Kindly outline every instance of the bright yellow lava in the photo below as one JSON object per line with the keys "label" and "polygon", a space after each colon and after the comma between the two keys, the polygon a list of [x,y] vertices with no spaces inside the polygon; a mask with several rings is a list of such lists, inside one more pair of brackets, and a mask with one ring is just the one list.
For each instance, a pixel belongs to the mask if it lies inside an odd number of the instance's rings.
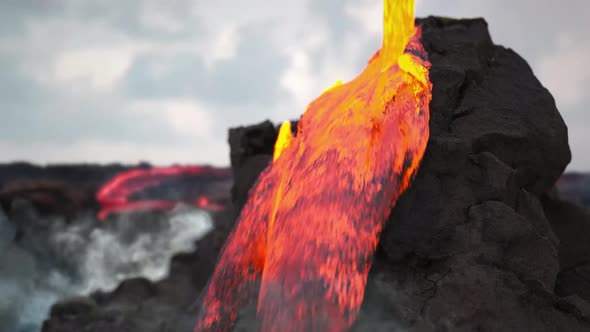
{"label": "bright yellow lava", "polygon": [[310,104],[299,121],[296,136],[292,136],[290,122],[283,123],[279,131],[272,162],[260,175],[225,247],[203,300],[203,308],[195,331],[230,331],[237,319],[239,311],[254,298],[258,297],[258,311],[262,332],[341,332],[351,328],[363,300],[367,277],[383,225],[398,197],[407,189],[421,162],[429,136],[429,108],[432,86],[429,80],[427,55],[420,41],[421,30],[414,27],[414,0],[384,0],[384,36],[381,50],[372,57],[367,66],[356,78],[344,84],[340,82],[328,89]]}

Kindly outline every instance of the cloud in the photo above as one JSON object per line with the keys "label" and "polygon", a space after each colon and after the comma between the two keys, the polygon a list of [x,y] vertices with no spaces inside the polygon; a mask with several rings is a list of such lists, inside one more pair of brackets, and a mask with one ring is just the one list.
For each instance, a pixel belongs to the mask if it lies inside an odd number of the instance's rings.
{"label": "cloud", "polygon": [[[229,164],[226,143],[226,128],[269,119],[277,122],[298,117],[315,97],[338,80],[348,81],[361,71],[372,54],[381,45],[381,2],[373,0],[304,0],[300,1],[270,0],[181,0],[165,3],[155,0],[103,1],[51,0],[40,3],[30,0],[23,0],[15,4],[0,3],[0,103],[3,115],[0,125],[0,143],[13,148],[0,156],[4,162],[16,158],[73,161],[117,159],[154,158],[159,162],[198,161],[209,151],[208,146],[221,147],[210,153],[209,161],[219,164]],[[588,1],[572,0],[566,5],[553,1],[487,1],[457,0],[439,1],[417,0],[417,16],[442,15],[454,17],[486,17],[494,41],[514,49],[528,61],[541,80],[553,93],[566,121],[589,124],[590,116],[581,110],[590,100],[584,94],[588,78],[585,64],[578,65],[590,48],[586,13],[590,8]],[[590,157],[586,157],[578,140],[571,139],[576,166],[590,168]],[[91,150],[114,154],[110,157],[97,157],[83,152]],[[69,155],[57,153],[53,158],[49,146],[69,151]],[[560,42],[563,35],[569,35],[574,44],[567,46]],[[571,137],[582,135],[578,126],[571,126]],[[132,157],[123,157],[123,149]]]}
{"label": "cloud", "polygon": [[580,104],[586,97],[590,81],[590,68],[589,64],[590,54],[590,44],[582,44],[578,43],[569,36],[565,35],[560,37],[558,43],[552,52],[541,57],[539,61],[539,77],[545,84],[562,106],[575,106]]}
{"label": "cloud", "polygon": [[166,120],[171,127],[177,132],[187,137],[198,138],[207,137],[213,121],[212,116],[213,115],[195,101],[188,99],[153,99],[151,100],[137,100],[132,102],[129,106],[130,112],[138,113],[142,117],[160,117]]}
{"label": "cloud", "polygon": [[113,163],[120,162],[133,164],[143,161],[149,161],[156,165],[165,166],[173,163],[182,164],[198,163],[219,166],[226,166],[225,159],[229,153],[227,145],[224,140],[212,141],[188,141],[183,144],[163,144],[140,142],[106,142],[86,139],[70,143],[0,143],[1,157],[9,156],[10,160],[23,160],[42,164],[61,163],[72,161],[72,156],[76,156],[76,160],[100,163]]}
{"label": "cloud", "polygon": [[345,8],[345,11],[352,19],[369,33],[377,36],[381,36],[383,28],[383,22],[375,18],[382,16],[382,3],[374,1],[362,0],[353,3],[349,3]]}
{"label": "cloud", "polygon": [[64,52],[57,57],[54,66],[54,81],[63,82],[89,83],[90,87],[94,89],[98,89],[113,88],[116,83],[124,76],[134,60],[135,54],[134,50],[129,48],[88,48],[72,51]]}
{"label": "cloud", "polygon": [[236,56],[238,49],[239,36],[237,28],[233,26],[229,26],[223,28],[220,32],[219,38],[212,44],[211,51],[211,57],[205,60],[206,67],[211,68],[216,63],[225,60],[231,59]]}

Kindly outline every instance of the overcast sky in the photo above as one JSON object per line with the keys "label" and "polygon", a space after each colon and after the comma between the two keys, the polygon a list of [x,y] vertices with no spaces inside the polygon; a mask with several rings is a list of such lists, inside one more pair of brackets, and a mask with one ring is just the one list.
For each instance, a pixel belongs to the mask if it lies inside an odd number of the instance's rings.
{"label": "overcast sky", "polygon": [[[0,162],[23,160],[45,163],[64,162],[135,162],[143,160],[162,165],[173,163],[192,163],[229,164],[226,128],[270,119],[277,122],[298,117],[312,99],[339,79],[350,80],[360,71],[380,44],[382,0],[127,0],[123,1],[75,0],[8,0],[0,2]],[[590,0],[553,1],[541,0],[417,0],[417,16],[434,14],[455,17],[485,17],[495,42],[514,49],[528,61],[541,81],[553,94],[570,131],[570,142],[574,155],[570,170],[590,170],[590,154],[585,144],[590,141],[590,114],[587,110],[590,100],[590,24],[587,15],[590,11]]]}

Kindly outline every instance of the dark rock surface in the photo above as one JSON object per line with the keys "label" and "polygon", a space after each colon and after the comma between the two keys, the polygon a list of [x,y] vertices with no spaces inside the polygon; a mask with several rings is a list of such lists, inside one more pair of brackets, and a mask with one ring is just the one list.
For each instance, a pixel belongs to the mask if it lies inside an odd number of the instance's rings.
{"label": "dark rock surface", "polygon": [[543,206],[546,215],[550,221],[554,230],[560,241],[559,246],[559,257],[561,270],[557,277],[555,289],[556,294],[563,296],[570,296],[577,295],[583,299],[590,302],[590,243],[589,239],[590,229],[590,211],[586,208],[578,206],[570,202],[563,201],[551,194],[547,194],[542,197]]}
{"label": "dark rock surface", "polygon": [[17,162],[13,163],[0,165],[0,188],[8,184],[18,182],[34,182],[34,181],[51,179],[74,185],[79,188],[96,188],[112,177],[121,172],[132,169],[141,168],[147,168],[151,167],[149,164],[143,163],[136,165],[123,165],[119,164],[105,165],[83,164],[39,166],[23,162]]}
{"label": "dark rock surface", "polygon": [[[485,21],[480,19],[460,21],[436,18],[421,20],[424,25],[424,42],[432,63],[431,77],[434,87],[431,108],[431,138],[420,170],[410,190],[399,200],[383,233],[373,269],[370,276],[365,299],[355,330],[360,331],[390,330],[397,327],[415,331],[561,331],[577,331],[590,330],[587,317],[587,289],[578,284],[574,290],[555,292],[556,280],[564,280],[561,262],[586,248],[558,244],[572,235],[553,228],[539,197],[551,189],[571,159],[567,138],[567,129],[550,94],[536,79],[527,63],[510,49],[493,45]],[[245,149],[232,145],[232,150],[243,154],[235,157],[240,163],[234,165],[235,194],[245,194],[251,186],[253,169],[262,170],[271,152],[244,154]],[[253,132],[242,136],[239,146],[249,146]],[[247,197],[237,195],[235,202],[241,206]],[[573,216],[570,223],[581,224],[580,216]],[[269,127],[263,136],[268,137],[277,131]],[[566,211],[555,211],[560,216]],[[581,232],[579,237],[589,234]]]}
{"label": "dark rock surface", "polygon": [[65,182],[60,180],[46,179],[35,179],[33,180],[17,180],[7,183],[0,187],[0,206],[8,211],[12,211],[12,207],[15,201],[24,199],[32,203],[40,214],[45,215],[62,215],[68,218],[73,218],[77,212],[98,208],[98,204],[95,200],[95,191],[91,188]]}
{"label": "dark rock surface", "polygon": [[[73,218],[79,213],[98,209],[100,205],[96,200],[96,193],[103,185],[116,176],[127,171],[152,169],[151,165],[144,163],[136,165],[101,165],[83,164],[40,166],[24,163],[0,164],[0,206],[10,215],[14,201],[25,199],[33,204],[37,212],[43,216],[52,215],[66,216],[69,220]],[[133,201],[146,200],[166,200],[180,202],[192,202],[203,196],[209,198],[212,202],[224,205],[228,203],[229,197],[227,190],[231,186],[232,180],[229,169],[219,168],[220,172],[205,169],[202,174],[171,176],[159,183],[148,187],[129,198]]]}
{"label": "dark rock surface", "polygon": [[[566,128],[548,91],[537,81],[527,63],[513,51],[493,45],[484,20],[455,20],[430,17],[424,20],[424,42],[432,63],[431,77],[434,87],[431,109],[431,138],[420,170],[412,186],[398,202],[383,233],[368,284],[362,309],[354,331],[564,331],[590,331],[587,279],[583,277],[589,269],[580,255],[589,253],[583,243],[584,233],[574,231],[586,214],[547,195],[570,160]],[[178,256],[173,261],[170,277],[156,284],[137,278],[123,283],[114,292],[94,295],[87,299],[76,298],[56,304],[43,328],[44,332],[85,331],[191,331],[196,309],[193,304],[212,271],[219,251],[236,215],[246,202],[248,192],[260,172],[270,161],[277,130],[276,124],[267,122],[257,125],[232,129],[229,136],[234,183],[232,194],[234,210],[216,217],[219,228],[200,241],[196,253]],[[242,319],[242,330],[251,330],[252,325]],[[568,224],[559,229],[561,220]]]}
{"label": "dark rock surface", "polygon": [[151,167],[146,164],[142,164],[134,166],[128,166],[116,164],[110,165],[96,165],[88,164],[40,166],[22,162],[13,163],[0,165],[0,205],[10,216],[14,202],[22,199],[29,201],[41,215],[55,215],[64,216],[69,219],[74,218],[77,213],[81,211],[94,210],[98,208],[98,204],[95,199],[95,195],[100,186],[119,173],[131,169]]}

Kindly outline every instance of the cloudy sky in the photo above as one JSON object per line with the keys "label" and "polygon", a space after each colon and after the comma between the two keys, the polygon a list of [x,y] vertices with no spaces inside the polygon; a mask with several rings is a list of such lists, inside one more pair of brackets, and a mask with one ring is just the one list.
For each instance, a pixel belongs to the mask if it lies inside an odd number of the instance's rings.
{"label": "cloudy sky", "polygon": [[[275,121],[298,117],[312,99],[339,79],[348,80],[361,70],[380,43],[382,0],[124,0],[7,0],[0,3],[0,161],[26,160],[43,163],[64,162],[134,162],[144,160],[163,165],[171,163],[207,163],[224,166],[229,163],[226,131],[228,127],[253,123],[268,119]],[[590,43],[589,2],[585,0],[548,1],[544,0],[417,0],[417,16],[434,14],[455,17],[486,17],[495,42],[514,49],[528,61],[543,84],[551,90],[570,129],[570,142],[575,156],[569,170],[590,170],[590,156],[584,142],[590,142],[590,113],[586,112],[586,105],[590,105]]]}

